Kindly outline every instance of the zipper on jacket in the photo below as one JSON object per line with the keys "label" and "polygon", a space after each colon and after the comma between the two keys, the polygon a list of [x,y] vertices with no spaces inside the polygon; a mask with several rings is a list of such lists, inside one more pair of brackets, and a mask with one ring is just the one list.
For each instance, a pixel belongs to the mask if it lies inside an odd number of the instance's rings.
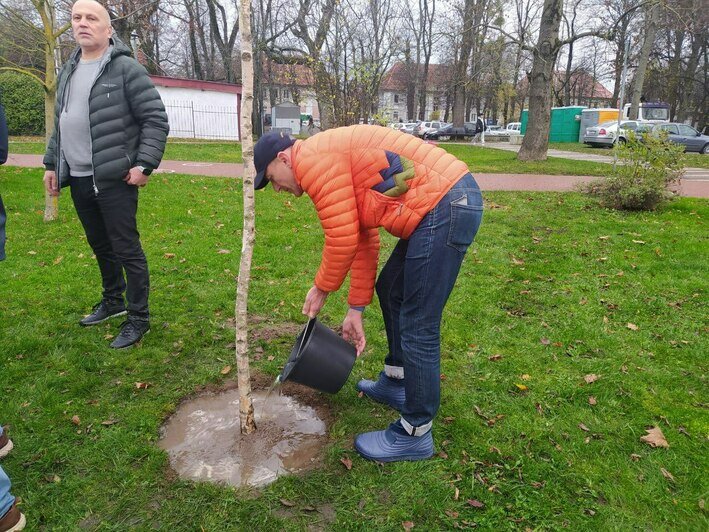
{"label": "zipper on jacket", "polygon": [[58,118],[55,124],[57,138],[56,147],[56,158],[55,171],[57,179],[57,186],[60,191],[61,189],[61,177],[63,157],[61,149],[61,128],[59,127],[59,123],[62,113],[66,108],[65,104],[67,95],[67,85],[70,84],[71,78],[77,66],[78,65],[74,62],[70,71],[67,76],[59,99],[59,111]]}
{"label": "zipper on jacket", "polygon": [[94,155],[93,148],[93,139],[91,131],[90,114],[90,100],[91,92],[99,78],[103,74],[107,67],[111,63],[112,58],[109,50],[109,55],[108,59],[96,76],[90,88],[88,97],[89,99],[88,105],[89,109],[89,126],[90,150],[91,154],[92,176],[93,186],[94,192],[96,196],[100,193],[96,183],[95,176],[95,170],[93,156]]}
{"label": "zipper on jacket", "polygon": [[397,216],[400,216],[403,209],[404,205],[403,203],[399,203],[398,211],[397,212]]}

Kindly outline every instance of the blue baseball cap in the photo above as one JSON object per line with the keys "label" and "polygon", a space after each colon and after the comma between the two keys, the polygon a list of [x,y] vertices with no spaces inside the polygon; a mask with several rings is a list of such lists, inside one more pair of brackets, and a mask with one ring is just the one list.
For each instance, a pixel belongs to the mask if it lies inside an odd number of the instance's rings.
{"label": "blue baseball cap", "polygon": [[295,143],[295,139],[284,133],[280,132],[268,132],[261,137],[254,146],[254,164],[257,173],[254,182],[254,189],[258,190],[263,188],[269,183],[265,176],[265,172],[268,165],[277,157],[278,153],[290,147]]}

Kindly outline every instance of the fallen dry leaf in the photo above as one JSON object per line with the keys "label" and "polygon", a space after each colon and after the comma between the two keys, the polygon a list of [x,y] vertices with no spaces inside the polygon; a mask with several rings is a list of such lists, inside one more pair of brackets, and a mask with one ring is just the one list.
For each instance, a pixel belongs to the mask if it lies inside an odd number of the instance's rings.
{"label": "fallen dry leaf", "polygon": [[348,457],[346,456],[342,458],[341,457],[340,461],[345,467],[348,471],[352,469],[352,464],[353,466],[352,460]]}
{"label": "fallen dry leaf", "polygon": [[278,499],[280,500],[281,504],[288,507],[292,507],[295,506],[295,502],[282,498]]}
{"label": "fallen dry leaf", "polygon": [[62,262],[63,258],[63,256],[59,256],[53,261],[53,265],[57,265]]}
{"label": "fallen dry leaf", "polygon": [[475,508],[484,508],[484,503],[474,499],[468,499],[467,504]]}
{"label": "fallen dry leaf", "polygon": [[411,521],[403,521],[402,524],[403,529],[408,532],[408,531],[412,530],[415,526],[415,524]]}
{"label": "fallen dry leaf", "polygon": [[522,384],[516,383],[515,385],[519,390],[523,391],[527,391],[528,389],[528,387]]}
{"label": "fallen dry leaf", "polygon": [[632,240],[633,243],[640,244],[644,244],[647,242],[640,240]]}
{"label": "fallen dry leaf", "polygon": [[547,338],[544,337],[540,339],[540,343],[544,345],[550,345],[551,343],[551,341]]}
{"label": "fallen dry leaf", "polygon": [[136,389],[147,389],[150,385],[150,383],[144,382],[135,382],[134,384]]}
{"label": "fallen dry leaf", "polygon": [[273,361],[275,358],[275,356],[271,355],[270,354],[267,358],[268,361]]}
{"label": "fallen dry leaf", "polygon": [[600,378],[598,375],[594,374],[588,374],[584,376],[584,381],[588,384],[590,384],[596,381]]}
{"label": "fallen dry leaf", "polygon": [[493,361],[498,361],[502,359],[503,358],[501,354],[495,354],[489,357],[488,356],[488,360]]}
{"label": "fallen dry leaf", "polygon": [[221,369],[220,373],[223,375],[227,375],[232,369],[233,368],[229,365],[228,365]]}
{"label": "fallen dry leaf", "polygon": [[101,425],[106,426],[110,426],[115,424],[118,423],[118,420],[113,419],[109,419],[101,422]]}
{"label": "fallen dry leaf", "polygon": [[669,448],[669,444],[665,438],[660,428],[658,427],[653,427],[650,429],[646,429],[647,434],[639,439],[646,443],[655,448],[658,447]]}
{"label": "fallen dry leaf", "polygon": [[583,423],[579,423],[578,426],[580,429],[586,432],[588,432],[591,430]]}
{"label": "fallen dry leaf", "polygon": [[531,376],[527,374],[523,374],[522,376],[521,374],[521,379],[525,381],[527,381],[531,379]]}
{"label": "fallen dry leaf", "polygon": [[626,326],[629,329],[635,331],[639,330],[639,327],[636,325],[632,323],[628,322]]}
{"label": "fallen dry leaf", "polygon": [[455,497],[453,497],[455,501],[459,500],[460,492],[459,488],[456,487],[455,489],[454,496]]}
{"label": "fallen dry leaf", "polygon": [[523,260],[515,258],[513,255],[511,260],[513,264],[518,265],[524,265],[525,263]]}
{"label": "fallen dry leaf", "polygon": [[164,258],[169,259],[175,258],[176,255],[173,253],[165,253],[164,256]]}
{"label": "fallen dry leaf", "polygon": [[595,406],[597,403],[597,401],[595,397],[594,396],[590,396],[588,399],[588,403],[593,406]]}
{"label": "fallen dry leaf", "polygon": [[642,457],[641,455],[633,453],[633,454],[630,455],[631,460],[634,461],[639,461]]}
{"label": "fallen dry leaf", "polygon": [[668,471],[664,468],[661,468],[661,472],[664,477],[672,482],[675,482],[675,479],[673,475]]}
{"label": "fallen dry leaf", "polygon": [[227,254],[231,253],[231,251],[226,249],[221,249],[216,252],[219,254]]}
{"label": "fallen dry leaf", "polygon": [[71,419],[71,422],[75,425],[79,426],[81,423],[80,419],[78,415],[74,415]]}

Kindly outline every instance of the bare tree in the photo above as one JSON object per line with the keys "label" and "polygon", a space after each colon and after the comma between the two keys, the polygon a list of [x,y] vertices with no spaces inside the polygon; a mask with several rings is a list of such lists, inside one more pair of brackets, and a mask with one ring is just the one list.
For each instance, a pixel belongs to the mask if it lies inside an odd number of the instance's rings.
{"label": "bare tree", "polygon": [[237,19],[229,30],[229,18],[225,7],[218,0],[206,0],[209,14],[210,28],[211,36],[214,40],[221,57],[224,70],[224,77],[227,82],[232,83],[236,83],[236,78],[233,66],[233,56],[238,30],[241,22]]}
{"label": "bare tree", "polygon": [[244,171],[242,183],[243,191],[243,219],[242,246],[235,307],[235,329],[236,357],[238,373],[240,427],[242,434],[249,434],[256,430],[253,404],[251,395],[250,372],[248,353],[248,311],[247,307],[255,233],[254,169],[252,126],[251,120],[253,100],[253,59],[251,25],[251,0],[241,0],[239,23],[241,38],[242,97],[241,110],[241,129],[242,151],[244,162]]}
{"label": "bare tree", "polygon": [[[2,0],[0,6],[3,11],[3,17],[7,17],[23,31],[28,32],[36,36],[36,42],[40,44],[43,50],[44,64],[42,68],[14,63],[7,55],[0,57],[3,61],[4,66],[0,66],[0,71],[15,71],[28,76],[36,80],[42,85],[45,95],[45,137],[48,142],[54,128],[54,124],[57,77],[60,53],[60,39],[71,26],[70,22],[59,22],[57,14],[58,8],[66,10],[68,6],[65,2],[57,2],[53,0],[29,0],[34,11],[26,11],[9,2]],[[58,204],[56,196],[50,196],[45,190],[45,198],[44,221],[54,221],[58,216]]]}
{"label": "bare tree", "polygon": [[639,59],[634,78],[630,112],[628,116],[632,119],[636,119],[638,115],[638,109],[643,91],[644,81],[651,50],[654,43],[659,21],[661,6],[656,2],[651,2],[646,5],[646,23],[644,27],[645,34]]}

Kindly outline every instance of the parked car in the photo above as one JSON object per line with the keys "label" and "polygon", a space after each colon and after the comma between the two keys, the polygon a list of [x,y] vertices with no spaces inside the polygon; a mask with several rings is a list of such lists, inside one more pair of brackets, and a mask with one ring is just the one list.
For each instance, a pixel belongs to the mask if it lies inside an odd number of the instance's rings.
{"label": "parked car", "polygon": [[635,132],[640,128],[642,130],[645,124],[639,121],[622,121],[619,135],[618,133],[618,121],[609,121],[599,125],[587,128],[583,137],[583,143],[596,147],[612,147],[616,141],[622,143],[626,142],[629,130]]}
{"label": "parked car", "polygon": [[682,123],[661,123],[653,125],[652,131],[666,131],[668,134],[668,138],[671,142],[683,145],[686,152],[697,152],[703,154],[709,154],[709,136],[700,133],[692,127]]}
{"label": "parked car", "polygon": [[509,122],[505,128],[510,134],[520,133],[521,129],[521,122]]}
{"label": "parked car", "polygon": [[414,129],[418,124],[418,122],[408,122],[403,124],[403,127],[399,130],[405,133],[412,134],[414,133]]}
{"label": "parked car", "polygon": [[425,133],[427,132],[436,130],[442,127],[446,123],[439,121],[424,121],[419,123],[414,129],[413,134],[418,137],[423,138]]}
{"label": "parked car", "polygon": [[475,133],[475,123],[471,122],[465,122],[462,127],[455,127],[451,124],[445,124],[440,128],[436,130],[425,132],[423,139],[440,140],[444,141],[453,139],[456,140],[464,139],[473,137]]}
{"label": "parked car", "polygon": [[496,137],[509,137],[510,133],[505,129],[503,129],[501,125],[488,125],[485,131],[485,136]]}

